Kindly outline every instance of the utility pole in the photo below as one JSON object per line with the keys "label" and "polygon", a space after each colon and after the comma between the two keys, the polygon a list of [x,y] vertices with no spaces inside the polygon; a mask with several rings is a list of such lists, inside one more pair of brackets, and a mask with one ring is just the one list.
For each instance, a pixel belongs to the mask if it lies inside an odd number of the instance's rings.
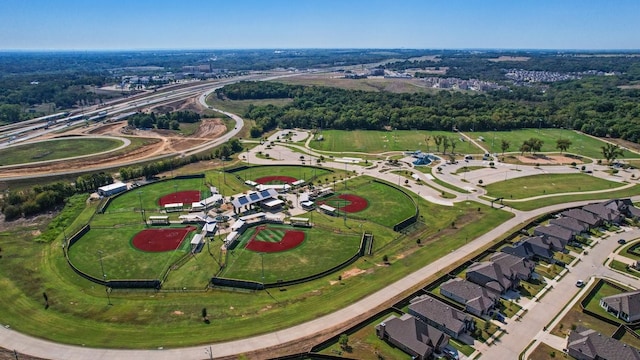
{"label": "utility pole", "polygon": [[107,276],[104,270],[103,261],[103,252],[102,250],[98,250],[99,260],[102,274],[103,282],[105,287],[105,291],[107,296],[108,301],[108,305],[112,305],[111,301],[110,300],[110,293],[109,288],[107,285],[107,279],[106,281]]}

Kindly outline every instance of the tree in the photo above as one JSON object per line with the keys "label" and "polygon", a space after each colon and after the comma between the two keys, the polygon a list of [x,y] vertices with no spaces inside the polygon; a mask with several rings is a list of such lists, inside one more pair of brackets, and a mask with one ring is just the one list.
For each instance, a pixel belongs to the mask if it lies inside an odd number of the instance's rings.
{"label": "tree", "polygon": [[436,152],[440,152],[440,146],[442,145],[443,139],[444,137],[439,135],[435,135],[433,138],[436,146]]}
{"label": "tree", "polygon": [[508,150],[510,146],[510,142],[504,139],[501,142],[501,146],[502,155],[504,155],[505,151],[507,151]]}
{"label": "tree", "polygon": [[624,153],[623,149],[620,148],[617,144],[607,143],[605,145],[601,147],[602,152],[603,156],[607,161],[610,165],[617,158],[623,155]]}
{"label": "tree", "polygon": [[456,143],[456,139],[454,138],[452,138],[449,140],[452,154],[455,154]]}
{"label": "tree", "polygon": [[567,150],[572,144],[572,143],[569,139],[565,139],[561,138],[556,141],[556,148],[560,150],[561,152],[561,153]]}
{"label": "tree", "polygon": [[450,139],[448,137],[444,136],[442,136],[442,140],[443,152],[445,155],[448,147],[449,149],[450,143]]}
{"label": "tree", "polygon": [[341,348],[346,351],[347,350],[349,346],[348,341],[349,343],[349,338],[347,334],[341,334],[339,338],[339,343]]}

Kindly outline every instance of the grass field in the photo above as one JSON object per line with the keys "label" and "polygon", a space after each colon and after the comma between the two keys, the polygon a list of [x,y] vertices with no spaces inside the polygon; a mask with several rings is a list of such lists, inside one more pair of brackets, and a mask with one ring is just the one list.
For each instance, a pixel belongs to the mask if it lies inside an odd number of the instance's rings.
{"label": "grass field", "polygon": [[411,79],[370,78],[366,79],[344,79],[341,73],[339,78],[335,76],[339,74],[333,74],[329,75],[322,75],[298,76],[278,79],[274,81],[288,84],[297,85],[309,85],[331,87],[335,87],[350,90],[357,90],[377,92],[384,91],[399,93],[428,92],[433,93],[439,91],[436,89],[428,88],[421,85],[419,80]]}
{"label": "grass field", "polygon": [[[436,147],[433,137],[439,135],[445,136],[456,140],[456,147],[455,152],[459,154],[479,154],[483,151],[469,142],[460,142],[458,133],[443,131],[404,130],[388,131],[358,130],[349,131],[335,130],[322,130],[324,141],[311,141],[309,146],[320,151],[343,152],[355,152],[378,153],[390,151],[411,151],[420,150],[424,152],[436,152]],[[429,136],[428,145],[426,141]],[[443,150],[441,146],[440,151]],[[450,152],[451,148],[447,150]]]}
{"label": "grass field", "polygon": [[545,197],[533,200],[521,202],[507,202],[505,199],[505,203],[516,209],[526,211],[535,209],[551,205],[586,200],[602,200],[618,198],[624,198],[638,195],[640,188],[637,184],[632,187],[618,190],[614,189],[605,192],[585,194],[578,193],[570,195],[562,195],[549,197]]}
{"label": "grass field", "polygon": [[216,98],[215,93],[207,97],[206,102],[209,105],[220,110],[240,115],[241,117],[246,112],[250,105],[259,106],[269,105],[270,104],[276,106],[283,106],[288,104],[292,102],[292,99],[267,99],[245,100],[221,100]]}
{"label": "grass field", "polygon": [[260,253],[251,251],[244,248],[255,232],[255,228],[248,229],[240,238],[240,242],[236,248],[228,252],[227,265],[220,276],[224,277],[262,282],[262,268],[264,264],[264,282],[269,283],[274,283],[279,280],[291,280],[301,278],[319,273],[343,262],[358,252],[360,241],[360,235],[352,233],[335,233],[326,228],[295,228],[270,224],[266,228],[271,231],[278,230],[295,230],[305,232],[305,241],[297,247],[288,251],[273,253]]}
{"label": "grass field", "polygon": [[210,196],[209,188],[206,184],[207,180],[204,178],[196,178],[194,179],[171,179],[150,184],[138,188],[124,193],[113,200],[107,209],[106,213],[115,213],[128,210],[132,211],[140,208],[140,202],[145,210],[159,210],[160,208],[158,201],[160,197],[176,192],[190,190],[198,190],[202,192],[201,199]]}
{"label": "grass field", "polygon": [[275,165],[273,166],[252,166],[247,169],[236,172],[230,175],[240,177],[243,181],[248,180],[254,180],[263,177],[276,175],[281,176],[289,176],[299,180],[301,179],[307,181],[311,180],[317,183],[317,179],[331,178],[339,173],[344,175],[344,171],[333,171],[325,169],[303,166],[291,165],[293,166],[281,166]]}
{"label": "grass field", "polygon": [[124,143],[120,140],[109,138],[93,138],[89,139],[75,138],[67,138],[29,144],[20,145],[0,150],[0,165],[11,165],[52,160],[57,160],[77,156],[82,156],[115,149]]}
{"label": "grass field", "polygon": [[[509,131],[481,132],[465,132],[465,134],[475,139],[482,137],[484,138],[483,145],[492,153],[502,154],[501,145],[503,139],[510,143],[510,148],[505,152],[519,152],[520,147],[524,141],[533,138],[537,138],[543,141],[541,152],[556,152],[560,151],[556,147],[558,138],[569,139],[572,143],[567,152],[581,155],[592,158],[602,158],[601,147],[605,145],[604,141],[570,130],[553,128],[551,129],[524,129]],[[625,151],[622,158],[639,158],[640,154]]]}
{"label": "grass field", "polygon": [[495,198],[502,197],[506,200],[515,199],[523,199],[536,196],[563,193],[581,192],[599,190],[608,190],[617,188],[625,185],[619,183],[592,176],[585,174],[542,174],[537,175],[515,178],[486,185],[487,196]]}

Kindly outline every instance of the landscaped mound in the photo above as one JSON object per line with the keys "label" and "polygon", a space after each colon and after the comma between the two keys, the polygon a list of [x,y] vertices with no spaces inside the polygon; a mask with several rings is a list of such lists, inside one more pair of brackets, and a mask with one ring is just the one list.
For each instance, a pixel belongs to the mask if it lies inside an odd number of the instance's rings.
{"label": "landscaped mound", "polygon": [[267,176],[254,180],[259,184],[281,184],[285,183],[290,184],[296,181],[297,181],[297,179],[289,176]]}
{"label": "landscaped mound", "polygon": [[189,232],[197,230],[197,228],[193,226],[188,226],[184,228],[145,229],[136,234],[132,240],[132,243],[134,247],[140,250],[150,252],[160,252],[171,251],[177,249]]}
{"label": "landscaped mound", "polygon": [[159,205],[162,206],[173,203],[180,203],[189,204],[200,201],[200,192],[196,190],[190,190],[186,191],[175,192],[164,196],[159,199]]}
{"label": "landscaped mound", "polygon": [[[340,210],[349,213],[354,213],[362,211],[368,207],[368,201],[365,199],[359,196],[351,194],[341,194],[341,195],[316,202],[318,205],[325,204],[330,206],[335,207]],[[345,201],[349,203],[345,205]]]}
{"label": "landscaped mound", "polygon": [[303,231],[293,230],[286,230],[283,235],[280,235],[281,231],[274,231],[264,226],[260,226],[255,229],[255,232],[251,239],[246,246],[246,249],[257,252],[266,252],[271,253],[284,251],[292,249],[300,245],[305,240],[305,234]]}

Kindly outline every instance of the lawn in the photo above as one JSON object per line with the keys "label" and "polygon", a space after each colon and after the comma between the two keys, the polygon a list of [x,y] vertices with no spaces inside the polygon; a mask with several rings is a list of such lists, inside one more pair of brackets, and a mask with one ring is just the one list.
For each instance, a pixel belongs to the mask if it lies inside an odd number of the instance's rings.
{"label": "lawn", "polygon": [[540,342],[527,358],[527,360],[542,360],[563,359],[567,359],[570,357],[560,349],[556,349],[544,343]]}
{"label": "lawn", "polygon": [[295,248],[286,251],[270,253],[263,253],[251,251],[244,248],[255,232],[255,228],[250,228],[241,235],[239,242],[235,249],[227,252],[226,266],[219,277],[247,280],[261,282],[264,273],[264,283],[274,283],[279,280],[288,281],[314,275],[338,265],[351,257],[358,252],[361,234],[353,233],[338,233],[330,232],[325,228],[293,228],[288,226],[269,224],[267,229],[296,230],[305,232],[305,239],[303,243]]}
{"label": "lawn", "polygon": [[520,284],[519,291],[521,295],[530,299],[536,295],[545,287],[546,283],[543,279],[532,279],[528,281],[521,281]]}
{"label": "lawn", "polygon": [[640,242],[633,242],[626,245],[620,250],[619,254],[628,258],[638,261],[640,261]]}
{"label": "lawn", "polygon": [[625,291],[631,291],[631,289],[626,288],[625,290],[621,290],[613,286],[606,281],[602,281],[601,283],[596,285],[596,291],[589,300],[585,308],[595,313],[620,323],[623,323],[623,321],[615,317],[610,314],[604,309],[599,305],[601,298],[608,296],[615,295],[619,294]]}
{"label": "lawn", "polygon": [[610,189],[614,189],[624,185],[619,183],[584,174],[540,174],[501,181],[486,185],[487,196],[495,198],[503,197],[506,201],[510,199],[524,199],[536,196],[565,193],[582,192],[589,191]]}
{"label": "lawn", "polygon": [[[436,152],[436,147],[433,136],[445,136],[455,140],[456,144],[455,153],[479,154],[483,151],[469,142],[462,142],[458,140],[459,136],[457,133],[441,131],[405,130],[385,131],[363,130],[344,131],[342,130],[322,130],[323,140],[310,142],[310,146],[314,149],[322,151],[380,153],[390,151],[409,151],[420,150],[424,152]],[[452,152],[450,147],[447,152]],[[439,151],[443,151],[442,146]]]}
{"label": "lawn", "polygon": [[23,164],[42,161],[56,160],[78,156],[88,155],[111,150],[112,150],[124,144],[121,140],[113,138],[108,138],[99,137],[90,139],[72,138],[58,139],[35,143],[18,145],[0,150],[0,166]]}
{"label": "lawn", "polygon": [[[571,130],[554,128],[547,129],[524,129],[509,131],[481,132],[470,132],[465,134],[476,139],[483,136],[484,140],[483,145],[493,153],[502,154],[501,148],[502,140],[508,141],[510,146],[507,152],[519,152],[520,147],[524,141],[533,138],[538,138],[544,142],[540,152],[559,152],[556,147],[558,139],[566,139],[570,140],[572,144],[567,150],[568,153],[573,153],[592,158],[602,158],[601,147],[605,145],[603,141]],[[640,155],[625,150],[622,158],[638,158]]]}
{"label": "lawn", "polygon": [[561,273],[563,269],[565,268],[555,264],[551,264],[541,261],[536,265],[535,270],[535,272],[549,279],[553,279]]}
{"label": "lawn", "polygon": [[512,318],[516,314],[522,309],[522,307],[516,303],[502,298],[500,298],[500,302],[498,308],[498,310],[508,318]]}
{"label": "lawn", "polygon": [[628,268],[627,264],[616,260],[612,260],[612,262],[608,265],[613,269],[622,272],[623,272],[636,277],[640,277],[640,272],[637,271],[633,269]]}
{"label": "lawn", "polygon": [[637,195],[640,190],[640,186],[635,185],[631,187],[619,190],[614,190],[609,191],[585,194],[577,193],[569,195],[562,195],[539,198],[538,199],[521,202],[510,202],[505,199],[505,204],[519,210],[526,211],[532,210],[552,205],[587,200],[604,200],[618,198],[625,198]]}

